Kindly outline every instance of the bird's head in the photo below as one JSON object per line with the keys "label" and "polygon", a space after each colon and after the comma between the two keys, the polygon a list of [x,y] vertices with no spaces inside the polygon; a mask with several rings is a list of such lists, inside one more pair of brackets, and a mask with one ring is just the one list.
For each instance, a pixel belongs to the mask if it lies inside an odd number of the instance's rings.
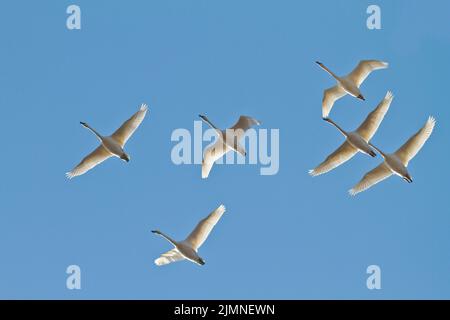
{"label": "bird's head", "polygon": [[125,161],[128,162],[130,161],[130,156],[128,154],[124,153],[123,153],[120,158]]}
{"label": "bird's head", "polygon": [[200,256],[197,261],[198,264],[200,265],[204,265],[205,263],[205,262]]}
{"label": "bird's head", "polygon": [[360,93],[357,97],[357,98],[362,100],[365,101],[365,99],[363,95],[361,94]]}
{"label": "bird's head", "polygon": [[317,64],[321,66],[323,65],[321,62],[317,61],[316,62]]}
{"label": "bird's head", "polygon": [[158,230],[152,230],[151,232],[156,234],[160,234],[161,232]]}
{"label": "bird's head", "polygon": [[403,178],[403,179],[409,183],[412,183],[413,182],[412,178],[408,172]]}
{"label": "bird's head", "polygon": [[80,124],[84,126],[84,127],[88,127],[87,123],[80,121]]}

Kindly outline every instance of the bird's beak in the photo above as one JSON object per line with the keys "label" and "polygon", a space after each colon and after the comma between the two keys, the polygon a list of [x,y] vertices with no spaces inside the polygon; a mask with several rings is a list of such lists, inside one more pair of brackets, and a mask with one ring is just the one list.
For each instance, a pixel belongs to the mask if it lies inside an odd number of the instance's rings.
{"label": "bird's beak", "polygon": [[360,96],[359,94],[357,98],[361,99],[361,100],[365,101],[365,99],[360,93]]}

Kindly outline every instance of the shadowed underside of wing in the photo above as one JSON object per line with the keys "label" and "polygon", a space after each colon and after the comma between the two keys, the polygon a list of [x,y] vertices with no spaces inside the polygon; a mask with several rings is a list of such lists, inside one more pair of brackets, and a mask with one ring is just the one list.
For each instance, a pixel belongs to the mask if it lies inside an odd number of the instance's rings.
{"label": "shadowed underside of wing", "polygon": [[371,139],[378,129],[386,114],[389,108],[394,96],[392,94],[389,90],[384,98],[373,111],[369,114],[365,120],[356,131],[360,136],[368,142]]}
{"label": "shadowed underside of wing", "polygon": [[235,131],[238,139],[239,140],[245,132],[247,130],[254,125],[260,125],[259,121],[253,118],[246,116],[241,116],[238,120],[230,129]]}
{"label": "shadowed underside of wing", "polygon": [[142,104],[139,111],[135,113],[132,117],[122,124],[123,125],[110,136],[119,143],[123,147],[127,141],[132,135],[142,122],[145,116],[148,109],[147,105]]}
{"label": "shadowed underside of wing", "polygon": [[330,171],[335,168],[344,163],[353,157],[358,151],[355,147],[352,146],[349,142],[345,141],[342,145],[331,154],[318,166],[314,169],[309,171],[310,176],[317,176],[325,173]]}
{"label": "shadowed underside of wing", "polygon": [[87,156],[71,171],[65,174],[70,179],[74,178],[73,177],[81,175],[107,159],[113,155],[105,149],[101,144],[100,146]]}
{"label": "shadowed underside of wing", "polygon": [[326,89],[324,92],[322,103],[322,117],[327,118],[336,100],[337,100],[343,97],[346,93],[344,89],[337,85],[336,86]]}
{"label": "shadowed underside of wing", "polygon": [[436,121],[432,116],[430,116],[424,126],[414,135],[402,146],[398,149],[395,153],[400,159],[405,166],[408,165],[409,161],[417,154],[431,135],[433,131]]}
{"label": "shadowed underside of wing", "polygon": [[196,250],[202,245],[209,235],[213,228],[215,226],[226,210],[224,205],[220,205],[220,206],[207,216],[207,217],[200,221],[196,227],[186,239],[185,241],[190,245],[191,245],[194,250]]}
{"label": "shadowed underside of wing", "polygon": [[391,171],[384,162],[377,167],[365,175],[358,184],[353,187],[348,193],[353,196],[359,193],[368,189],[374,185],[384,180],[392,175]]}
{"label": "shadowed underside of wing", "polygon": [[181,253],[175,248],[174,248],[165,253],[164,253],[158,258],[154,261],[156,265],[160,266],[185,259]]}
{"label": "shadowed underside of wing", "polygon": [[210,172],[214,164],[214,162],[221,158],[221,157],[225,155],[228,150],[228,149],[223,143],[220,139],[216,143],[206,149],[205,152],[204,158],[202,162],[202,178],[204,179],[208,178]]}
{"label": "shadowed underside of wing", "polygon": [[358,65],[346,78],[350,79],[358,88],[362,83],[372,71],[380,69],[383,69],[388,67],[388,63],[382,61],[376,60],[361,60]]}

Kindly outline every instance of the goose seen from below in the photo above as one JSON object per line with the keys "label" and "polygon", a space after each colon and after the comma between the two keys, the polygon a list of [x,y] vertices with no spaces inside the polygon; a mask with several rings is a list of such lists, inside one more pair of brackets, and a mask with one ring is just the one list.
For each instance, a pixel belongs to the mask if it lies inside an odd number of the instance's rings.
{"label": "goose seen from below", "polygon": [[221,205],[206,217],[207,218],[202,219],[188,237],[182,241],[176,241],[165,234],[158,230],[153,230],[152,232],[161,236],[171,243],[174,247],[174,248],[163,254],[153,262],[158,266],[165,265],[174,262],[186,259],[199,265],[204,265],[205,261],[198,255],[198,250],[207,238],[212,230],[226,210],[224,205]]}
{"label": "goose seen from below", "polygon": [[85,122],[80,122],[83,126],[93,132],[99,140],[101,144],[93,152],[88,155],[71,171],[65,174],[70,179],[85,173],[110,157],[115,156],[129,163],[130,157],[124,150],[125,144],[142,122],[146,114],[148,109],[147,105],[142,104],[139,110],[132,117],[122,124],[123,125],[110,136],[103,136]]}
{"label": "goose seen from below", "polygon": [[369,155],[375,157],[376,155],[369,144],[369,142],[375,134],[386,114],[394,97],[390,91],[388,91],[384,98],[378,105],[367,117],[361,125],[354,132],[346,132],[341,128],[332,120],[328,118],[324,118],[324,120],[334,125],[346,138],[345,142],[325,159],[321,164],[314,169],[309,171],[310,176],[317,176],[328,172],[344,163],[352,158],[356,153],[361,152]]}
{"label": "goose seen from below", "polygon": [[210,121],[205,115],[199,115],[200,118],[217,132],[218,138],[216,142],[205,150],[202,165],[202,178],[204,179],[208,178],[210,172],[215,161],[222,157],[228,152],[232,150],[244,156],[246,155],[245,149],[239,142],[242,138],[247,130],[254,125],[260,125],[259,121],[253,118],[246,116],[240,116],[239,120],[230,128],[225,130],[221,130],[210,122]]}
{"label": "goose seen from below", "polygon": [[385,161],[371,171],[366,174],[357,185],[352,188],[349,192],[352,196],[366,190],[394,174],[399,176],[409,183],[412,183],[412,178],[407,169],[410,160],[412,160],[432,134],[436,121],[432,116],[430,116],[424,126],[403,145],[398,150],[391,154],[386,154],[372,144],[370,145],[381,154]]}
{"label": "goose seen from below", "polygon": [[322,63],[318,61],[315,62],[333,77],[337,80],[337,85],[327,89],[324,92],[322,103],[322,114],[324,118],[328,117],[331,110],[336,100],[340,99],[347,94],[362,100],[365,100],[359,89],[361,85],[371,72],[375,70],[387,68],[389,63],[377,60],[362,60],[352,72],[346,76],[340,77],[335,74]]}

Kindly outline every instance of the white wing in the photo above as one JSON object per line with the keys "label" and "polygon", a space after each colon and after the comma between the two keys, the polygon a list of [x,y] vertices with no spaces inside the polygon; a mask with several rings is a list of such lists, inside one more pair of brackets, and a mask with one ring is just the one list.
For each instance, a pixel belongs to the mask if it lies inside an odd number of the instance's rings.
{"label": "white wing", "polygon": [[101,144],[100,146],[87,156],[71,171],[66,173],[67,178],[72,179],[73,177],[81,175],[107,159],[113,155],[105,149]]}
{"label": "white wing", "polygon": [[389,108],[394,96],[393,97],[392,92],[388,91],[386,95],[382,101],[378,105],[375,110],[370,113],[365,120],[356,131],[360,136],[368,142],[371,139],[378,129],[383,119]]}
{"label": "white wing", "polygon": [[356,185],[349,191],[350,195],[354,196],[359,193],[367,189],[389,177],[393,174],[384,162],[378,166],[374,169],[366,174],[357,185]]}
{"label": "white wing", "polygon": [[175,248],[174,248],[165,253],[164,253],[158,258],[154,261],[156,265],[160,266],[185,259],[181,253]]}
{"label": "white wing", "polygon": [[238,140],[240,140],[247,130],[254,125],[260,125],[259,121],[253,118],[246,116],[240,116],[240,117],[236,123],[230,128],[231,130],[235,131]]}
{"label": "white wing", "polygon": [[346,95],[346,93],[344,89],[337,85],[336,86],[326,89],[324,92],[322,103],[322,117],[327,118],[336,100],[337,100]]}
{"label": "white wing", "polygon": [[219,138],[214,144],[206,149],[204,153],[204,158],[202,162],[202,178],[205,179],[208,177],[213,165],[215,161],[222,157],[229,150]]}
{"label": "white wing", "polygon": [[119,143],[123,147],[127,141],[139,126],[142,122],[145,116],[148,109],[147,105],[142,104],[139,111],[135,113],[132,117],[122,124],[123,125],[110,136]]}
{"label": "white wing", "polygon": [[358,88],[362,83],[372,71],[379,69],[383,69],[388,67],[388,63],[382,61],[376,60],[361,60],[358,65],[347,77],[350,81],[351,80]]}
{"label": "white wing", "polygon": [[355,147],[352,146],[349,142],[345,141],[342,145],[331,154],[318,166],[314,169],[309,171],[310,176],[317,176],[325,173],[330,171],[335,168],[344,163],[353,157],[358,151]]}
{"label": "white wing", "polygon": [[196,251],[204,242],[207,238],[210,233],[221,217],[226,210],[224,205],[220,205],[220,206],[207,216],[207,217],[200,221],[196,227],[186,239],[185,241]]}
{"label": "white wing", "polygon": [[402,146],[398,149],[395,153],[400,159],[405,166],[406,166],[413,157],[418,153],[430,136],[432,134],[436,121],[431,115],[427,121],[425,125],[413,136]]}

